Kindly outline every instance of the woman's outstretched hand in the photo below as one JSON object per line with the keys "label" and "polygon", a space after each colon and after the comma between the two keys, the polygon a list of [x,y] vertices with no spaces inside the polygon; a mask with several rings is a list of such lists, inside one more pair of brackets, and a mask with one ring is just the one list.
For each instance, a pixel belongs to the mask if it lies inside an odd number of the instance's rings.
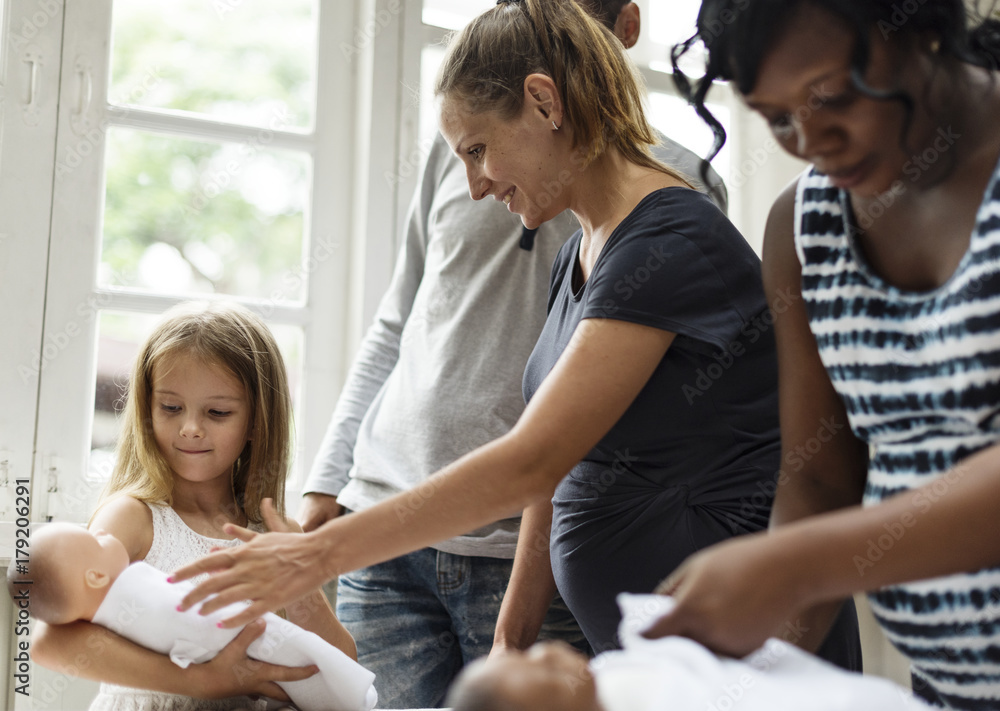
{"label": "woman's outstretched hand", "polygon": [[[189,593],[182,601],[181,609],[185,610],[214,595],[201,606],[200,613],[207,614],[233,603],[249,599],[252,603],[238,614],[221,622],[224,628],[233,628],[246,624],[270,610],[277,609],[299,599],[335,575],[326,573],[325,551],[314,540],[313,534],[277,532],[260,534],[228,523],[224,531],[243,541],[244,545],[217,551],[175,571],[169,581],[178,582],[205,573],[211,573],[210,577]],[[289,526],[275,511],[270,499],[264,499],[261,506],[264,522],[270,531],[287,531]]]}
{"label": "woman's outstretched hand", "polygon": [[644,631],[643,636],[653,639],[673,635],[691,638],[719,654],[740,658],[761,646],[767,638],[777,636],[795,644],[794,617],[805,603],[795,591],[798,569],[773,535],[757,534],[737,538],[711,547],[690,557],[656,589],[655,593],[672,595],[676,603],[675,608]]}

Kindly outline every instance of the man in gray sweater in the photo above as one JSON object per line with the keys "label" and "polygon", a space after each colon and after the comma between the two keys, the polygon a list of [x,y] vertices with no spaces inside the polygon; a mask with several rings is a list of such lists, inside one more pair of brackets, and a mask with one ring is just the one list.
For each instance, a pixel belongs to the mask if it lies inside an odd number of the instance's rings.
{"label": "man in gray sweater", "polygon": [[[579,227],[568,211],[531,232],[498,202],[471,200],[464,167],[439,134],[433,143],[411,209],[393,280],[361,345],[304,489],[306,495],[298,518],[309,531],[346,510],[363,510],[405,490],[412,493],[397,515],[404,520],[434,493],[426,478],[463,455],[507,433],[525,408],[521,388],[524,366],[545,320],[551,266],[560,247]],[[490,652],[500,606],[516,549],[519,518],[510,518],[388,562],[340,577],[336,613],[358,642],[359,663],[375,672],[381,708],[435,707],[442,702],[450,683],[465,663]],[[639,13],[635,3],[592,0],[591,8],[630,48],[639,34]],[[555,599],[539,637],[560,638],[585,649],[587,644],[561,599]],[[700,176],[700,158],[678,144],[664,138],[656,157],[693,177]],[[725,210],[726,191],[719,176],[710,171],[711,196]]]}

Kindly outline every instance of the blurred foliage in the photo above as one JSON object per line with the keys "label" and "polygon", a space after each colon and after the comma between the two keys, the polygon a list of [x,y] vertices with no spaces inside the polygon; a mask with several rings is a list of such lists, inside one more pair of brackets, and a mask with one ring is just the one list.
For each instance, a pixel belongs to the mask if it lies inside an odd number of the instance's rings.
{"label": "blurred foliage", "polygon": [[126,106],[111,113],[128,112],[127,105],[198,113],[214,119],[260,127],[250,140],[228,143],[191,140],[122,128],[110,128],[107,138],[106,186],[101,283],[171,292],[213,292],[287,300],[301,298],[303,243],[310,190],[311,161],[307,155],[269,149],[274,130],[306,129],[312,120],[317,10],[311,0],[158,0],[117,0],[114,14],[111,103]]}
{"label": "blurred foliage", "polygon": [[196,112],[231,121],[267,127],[278,109],[289,115],[286,125],[308,129],[312,123],[318,15],[314,0],[116,0],[114,7],[112,78],[109,96],[113,103],[132,103],[146,107]]}

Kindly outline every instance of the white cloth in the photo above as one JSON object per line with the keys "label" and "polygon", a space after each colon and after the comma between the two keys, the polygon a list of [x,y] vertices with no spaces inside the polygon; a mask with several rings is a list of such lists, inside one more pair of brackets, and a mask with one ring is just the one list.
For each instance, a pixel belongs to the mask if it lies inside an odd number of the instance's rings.
{"label": "white cloth", "polygon": [[603,653],[591,661],[600,700],[606,711],[729,711],[803,711],[915,711],[931,708],[888,680],[846,672],[782,640],[770,639],[758,650],[743,659],[720,658],[695,641],[678,637],[649,640],[640,636],[640,632],[673,607],[673,600],[667,596],[623,594],[617,598],[624,617],[618,631],[624,650]]}
{"label": "white cloth", "polygon": [[[239,539],[217,539],[203,536],[189,528],[173,509],[164,504],[147,504],[151,513],[153,528],[153,538],[144,562],[162,571],[172,571],[210,553],[214,548],[229,548],[242,545]],[[264,700],[253,700],[246,696],[212,700],[195,699],[185,696],[102,683],[99,693],[90,706],[89,711],[268,711],[268,702]],[[253,523],[250,528],[256,531],[262,531],[263,527]],[[204,574],[194,579],[195,584],[208,577]]]}
{"label": "white cloth", "polygon": [[[151,513],[153,532],[152,542],[144,562],[162,571],[173,571],[210,553],[213,549],[235,547],[243,543],[237,539],[219,539],[206,537],[190,529],[172,508],[164,504],[147,504]],[[245,696],[212,700],[196,699],[186,696],[102,683],[98,694],[91,704],[88,711],[266,711],[269,703],[263,699],[255,700]],[[252,524],[250,528],[256,531],[264,530],[260,525]],[[195,584],[208,576],[202,575],[194,579]]]}
{"label": "white cloth", "polygon": [[[221,629],[216,626],[218,622],[237,613],[246,603],[233,604],[206,616],[199,615],[196,607],[183,613],[176,610],[182,599],[194,586],[187,582],[168,584],[166,574],[142,562],[136,562],[127,568],[110,588],[92,621],[149,649],[166,654],[181,667],[210,660],[238,634],[239,629]],[[266,662],[291,666],[317,665],[321,671],[305,680],[278,683],[301,711],[370,711],[378,700],[373,684],[375,675],[318,636],[271,613],[263,616],[267,624],[265,633],[250,645],[247,656]]]}
{"label": "white cloth", "polygon": [[[89,711],[268,711],[273,708],[282,708],[284,704],[264,699],[255,700],[245,696],[209,700],[192,698],[188,696],[102,683],[98,695],[91,704]],[[218,539],[204,536],[192,530],[170,506],[162,504],[148,504],[151,513],[153,533],[151,545],[143,562],[161,571],[171,572],[210,553],[213,549],[234,547],[243,544],[237,539]],[[260,524],[251,524],[249,528],[257,532],[265,530]],[[195,585],[208,575],[200,575],[193,580]]]}

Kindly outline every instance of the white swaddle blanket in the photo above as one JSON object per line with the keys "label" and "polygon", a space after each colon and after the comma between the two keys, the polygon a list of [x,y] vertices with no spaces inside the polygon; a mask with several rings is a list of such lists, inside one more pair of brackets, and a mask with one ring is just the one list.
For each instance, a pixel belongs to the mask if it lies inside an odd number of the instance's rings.
{"label": "white swaddle blanket", "polygon": [[[194,587],[189,582],[168,583],[166,574],[142,562],[136,562],[129,566],[112,585],[92,621],[144,647],[169,656],[180,667],[208,661],[238,635],[240,629],[221,629],[216,626],[218,622],[237,613],[246,603],[230,605],[207,616],[197,614],[197,607],[182,613],[176,610],[182,599]],[[378,698],[373,684],[375,675],[323,639],[271,613],[265,613],[266,631],[249,646],[247,655],[257,660],[288,666],[304,666],[314,664],[320,668],[318,673],[302,681],[277,682],[301,711],[371,711]]]}
{"label": "white swaddle blanket", "polygon": [[731,711],[803,711],[917,711],[931,708],[888,680],[844,671],[782,640],[769,639],[763,647],[742,659],[720,658],[693,640],[677,637],[649,640],[638,634],[673,607],[673,600],[667,596],[622,594],[617,598],[624,617],[618,631],[624,650],[603,653],[591,661],[601,703],[607,711]]}

